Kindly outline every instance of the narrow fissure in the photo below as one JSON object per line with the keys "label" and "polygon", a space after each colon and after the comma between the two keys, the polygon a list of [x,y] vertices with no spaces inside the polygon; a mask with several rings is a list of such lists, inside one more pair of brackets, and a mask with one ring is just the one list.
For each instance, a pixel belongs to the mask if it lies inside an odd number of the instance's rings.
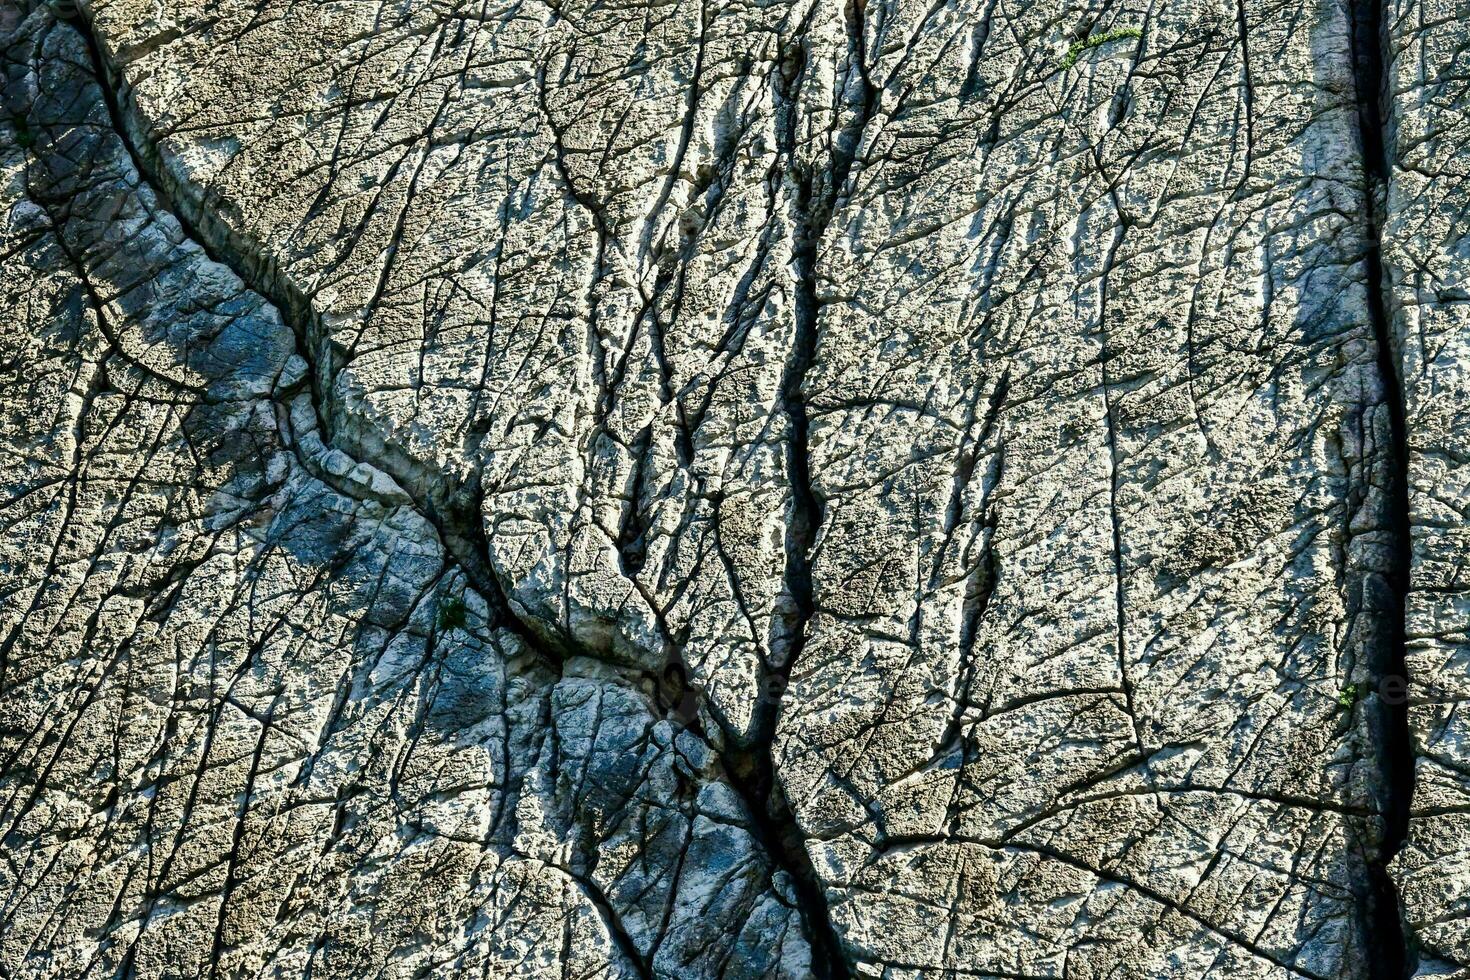
{"label": "narrow fissure", "polygon": [[751,815],[757,840],[772,860],[789,875],[810,948],[812,975],[818,980],[847,980],[851,976],[840,940],[832,923],[824,888],[806,851],[805,840],[789,804],[776,780],[770,742],[763,742],[747,749],[726,749],[721,755],[731,784],[740,795]]}
{"label": "narrow fissure", "polygon": [[807,54],[804,42],[796,41],[782,53],[775,79],[775,97],[778,108],[778,167],[783,166],[794,190],[792,259],[794,277],[792,345],[781,381],[780,406],[788,421],[787,470],[792,500],[785,541],[784,591],[789,607],[781,633],[772,646],[771,661],[763,669],[749,747],[725,754],[733,783],[745,799],[768,851],[792,877],[811,948],[813,973],[821,980],[845,980],[851,975],[820,879],[810,859],[795,814],[776,777],[774,756],[776,728],[790,675],[805,646],[807,626],[815,610],[811,557],[824,517],[824,506],[814,488],[810,469],[809,420],[804,381],[816,357],[821,302],[817,290],[817,253],[856,161],[865,129],[877,112],[880,94],[868,75],[864,25],[865,0],[848,0],[843,11],[849,74],[855,76],[854,97],[848,100],[849,120],[835,133],[825,174],[798,155],[799,92],[806,76]]}
{"label": "narrow fissure", "polygon": [[[794,192],[792,260],[794,279],[792,343],[779,389],[779,405],[788,422],[787,471],[792,501],[785,536],[786,563],[783,574],[786,614],[773,641],[770,661],[761,667],[760,694],[753,715],[749,740],[727,747],[721,755],[732,784],[743,798],[765,850],[790,876],[811,951],[813,975],[821,980],[846,980],[851,974],[830,911],[822,881],[811,861],[797,818],[776,777],[774,755],[776,730],[790,675],[803,650],[814,605],[811,565],[817,533],[823,523],[823,506],[812,485],[808,439],[809,421],[804,385],[817,350],[819,305],[816,286],[817,250],[835,204],[839,182],[834,180],[818,193],[812,167],[801,162],[797,153],[798,93],[806,73],[807,52],[799,40],[782,53],[774,82],[779,115],[777,163],[769,179],[779,180],[784,172]],[[851,165],[834,159],[834,173]]]}
{"label": "narrow fissure", "polygon": [[1388,680],[1402,693],[1407,687],[1405,612],[1412,562],[1405,399],[1382,262],[1382,221],[1390,172],[1385,135],[1389,110],[1383,63],[1387,44],[1382,17],[1382,0],[1353,0],[1350,8],[1353,71],[1364,173],[1364,261],[1368,304],[1377,351],[1377,364],[1390,424],[1388,516],[1392,550],[1387,578],[1391,597],[1371,667],[1380,696],[1378,762],[1384,797],[1381,803],[1383,821],[1382,838],[1367,868],[1369,892],[1363,918],[1371,976],[1376,980],[1405,980],[1415,967],[1403,924],[1399,894],[1388,866],[1405,843],[1414,783],[1414,757],[1405,697],[1385,697]]}

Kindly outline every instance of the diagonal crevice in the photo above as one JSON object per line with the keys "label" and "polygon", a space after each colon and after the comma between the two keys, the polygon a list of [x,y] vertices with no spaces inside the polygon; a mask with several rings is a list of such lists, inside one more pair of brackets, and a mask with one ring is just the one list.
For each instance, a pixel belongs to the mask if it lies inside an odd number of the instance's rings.
{"label": "diagonal crevice", "polygon": [[[460,485],[379,438],[367,445],[332,397],[331,380],[336,374],[332,346],[309,296],[280,270],[266,249],[256,247],[233,227],[213,215],[193,190],[174,179],[131,108],[131,90],[100,40],[89,10],[72,20],[86,45],[110,120],[140,177],[210,259],[233,271],[250,288],[273,305],[295,338],[295,351],[306,366],[305,377],[281,392],[309,405],[303,427],[318,434],[326,453],[339,452],[355,462],[366,460],[393,480],[411,507],[435,529],[449,557],[492,608],[492,627],[507,629],[557,671],[567,657],[581,653],[569,635],[548,636],[517,614],[494,572],[479,506],[481,489],[476,469]],[[836,195],[836,185],[825,195],[821,222],[811,220],[812,174],[807,172],[801,182],[797,252],[797,319],[795,347],[782,381],[782,405],[794,432],[788,450],[795,504],[788,534],[787,592],[797,610],[782,630],[786,642],[764,678],[752,739],[714,739],[724,776],[741,797],[751,818],[750,831],[771,862],[788,875],[811,950],[813,975],[821,980],[846,980],[850,974],[829,915],[825,893],[804,846],[804,837],[775,777],[772,750],[780,697],[811,612],[810,551],[822,515],[807,472],[805,409],[800,389],[815,352],[816,308],[814,278],[815,248]],[[377,498],[331,472],[299,444],[298,412],[279,407],[289,447],[309,473],[338,491],[355,498]],[[622,927],[608,899],[594,888],[586,889],[622,952],[643,976],[651,968]],[[788,136],[782,161],[794,161],[795,109],[788,103]],[[667,714],[678,714],[682,700],[677,691],[669,703],[658,701]]]}
{"label": "diagonal crevice", "polygon": [[[306,426],[316,429],[327,450],[341,452],[355,462],[370,459],[372,467],[388,475],[398,486],[414,510],[435,528],[446,552],[493,611],[493,627],[507,629],[554,668],[574,652],[570,638],[548,637],[517,615],[495,575],[479,509],[480,490],[478,470],[459,485],[379,438],[369,447],[353,436],[332,398],[330,385],[335,373],[330,341],[309,296],[276,266],[266,249],[256,248],[227,223],[214,218],[196,197],[171,177],[152,142],[144,137],[129,104],[130,90],[99,39],[90,11],[71,18],[86,47],[111,123],[141,179],[179,223],[185,235],[200,246],[211,260],[233,271],[251,289],[272,304],[295,337],[296,354],[304,361],[311,416]],[[292,438],[286,440],[307,471],[339,492],[358,498],[365,496],[359,488],[329,472]]]}
{"label": "diagonal crevice", "polygon": [[[322,465],[322,449],[302,448],[301,387],[312,388],[305,400],[314,418],[306,422],[326,450],[357,458],[365,454],[340,436],[325,435],[327,410],[318,389],[304,381],[282,382],[276,394],[291,397],[290,405],[276,403],[283,444],[309,474],[345,496],[362,501],[408,504],[435,529],[448,558],[491,606],[495,619],[490,626],[515,632],[525,645],[559,672],[561,651],[546,648],[509,610],[489,565],[488,546],[477,509],[479,490],[477,473],[454,493],[445,492],[445,479],[415,493],[422,473],[405,469],[396,456],[385,471],[400,484],[390,494],[359,486]],[[235,272],[244,284],[271,302],[296,339],[295,353],[308,364],[310,328],[314,316],[306,299],[283,276],[256,277],[261,267],[237,238],[225,234],[222,224],[210,224],[219,236],[202,233],[201,222],[209,220],[207,211],[179,207],[187,199],[160,176],[165,171],[140,148],[150,146],[127,127],[128,119],[118,93],[127,91],[113,74],[90,22],[73,18],[70,25],[88,54],[89,68],[119,147],[126,153],[139,180],[150,188],[159,209],[171,213],[184,235],[212,261]],[[621,959],[638,978],[654,978],[654,950],[642,951],[617,903],[591,874],[560,865],[552,865],[592,908]],[[240,796],[231,847],[227,853],[224,895],[210,944],[210,976],[214,976],[227,946],[225,913],[239,880],[237,873],[246,805],[251,801],[265,740],[263,734],[255,747],[244,793]],[[87,277],[85,262],[68,251],[67,258],[74,264],[102,318],[104,305]],[[124,959],[124,972],[130,969],[138,947],[136,936]],[[758,840],[763,839],[763,828],[753,825],[748,830]],[[512,850],[523,861],[541,860]],[[569,925],[565,934],[569,943],[573,934]],[[106,339],[116,348],[117,342],[110,334]]]}
{"label": "diagonal crevice", "polygon": [[1391,292],[1382,258],[1382,232],[1390,172],[1388,157],[1389,112],[1384,67],[1387,39],[1383,18],[1384,0],[1353,0],[1350,6],[1353,75],[1364,180],[1364,266],[1368,308],[1376,348],[1377,368],[1391,441],[1387,454],[1386,518],[1390,549],[1385,578],[1389,594],[1370,657],[1378,714],[1374,728],[1380,788],[1381,836],[1367,865],[1368,887],[1362,918],[1373,980],[1402,980],[1413,973],[1414,963],[1402,917],[1400,897],[1389,865],[1405,844],[1414,785],[1415,761],[1407,708],[1406,602],[1410,584],[1412,552],[1408,473],[1409,456],[1405,401],[1401,372],[1401,345],[1395,336],[1390,308]]}

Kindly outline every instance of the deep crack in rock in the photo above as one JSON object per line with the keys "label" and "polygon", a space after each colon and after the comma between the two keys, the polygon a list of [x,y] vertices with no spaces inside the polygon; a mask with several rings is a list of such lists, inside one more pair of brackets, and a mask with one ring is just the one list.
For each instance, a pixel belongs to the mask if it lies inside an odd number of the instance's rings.
{"label": "deep crack in rock", "polygon": [[1369,891],[1366,915],[1372,974],[1378,980],[1406,980],[1416,969],[1404,930],[1398,888],[1388,867],[1406,842],[1414,788],[1415,764],[1407,701],[1409,674],[1406,652],[1406,605],[1410,588],[1412,541],[1409,496],[1409,449],[1399,341],[1394,337],[1382,253],[1382,228],[1389,176],[1386,136],[1389,112],[1383,66],[1387,37],[1382,18],[1384,0],[1355,0],[1351,5],[1353,68],[1365,181],[1363,208],[1367,302],[1376,347],[1378,375],[1383,386],[1392,443],[1390,447],[1389,528],[1392,544],[1388,584],[1392,598],[1380,639],[1385,649],[1374,650],[1373,685],[1379,691],[1382,719],[1377,755],[1385,798],[1382,805],[1382,837],[1368,863]]}

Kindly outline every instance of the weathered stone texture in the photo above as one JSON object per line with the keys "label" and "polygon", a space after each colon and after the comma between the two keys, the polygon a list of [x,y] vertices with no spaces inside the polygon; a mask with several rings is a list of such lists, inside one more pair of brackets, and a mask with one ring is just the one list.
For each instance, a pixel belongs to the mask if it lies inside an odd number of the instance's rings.
{"label": "weathered stone texture", "polygon": [[1470,977],[1470,757],[1458,705],[1470,691],[1461,560],[1467,490],[1461,486],[1467,129],[1458,76],[1470,15],[1447,4],[1252,0],[1098,6],[1063,0],[532,3],[92,0],[75,10],[29,1],[0,8],[0,518],[0,917],[0,976],[647,977]]}
{"label": "weathered stone texture", "polygon": [[1397,360],[1403,379],[1412,538],[1411,588],[1406,606],[1406,654],[1412,694],[1409,711],[1414,780],[1406,846],[1396,862],[1409,929],[1420,948],[1424,977],[1470,977],[1470,736],[1464,709],[1470,697],[1470,591],[1462,571],[1470,539],[1466,412],[1470,410],[1470,380],[1465,359],[1470,352],[1470,225],[1470,122],[1465,115],[1469,5],[1433,2],[1389,4],[1386,67],[1391,125],[1387,147],[1383,274]]}

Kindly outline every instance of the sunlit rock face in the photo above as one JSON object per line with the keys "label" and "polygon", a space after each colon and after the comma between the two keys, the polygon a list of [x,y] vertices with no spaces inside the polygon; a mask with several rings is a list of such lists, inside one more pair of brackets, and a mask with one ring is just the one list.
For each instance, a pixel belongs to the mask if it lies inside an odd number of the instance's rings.
{"label": "sunlit rock face", "polygon": [[1470,539],[1470,121],[1464,112],[1470,5],[1409,0],[1083,4],[1066,0],[469,3],[460,0],[9,0],[0,24],[0,977],[631,978],[1470,978],[1470,585],[1461,569]]}

